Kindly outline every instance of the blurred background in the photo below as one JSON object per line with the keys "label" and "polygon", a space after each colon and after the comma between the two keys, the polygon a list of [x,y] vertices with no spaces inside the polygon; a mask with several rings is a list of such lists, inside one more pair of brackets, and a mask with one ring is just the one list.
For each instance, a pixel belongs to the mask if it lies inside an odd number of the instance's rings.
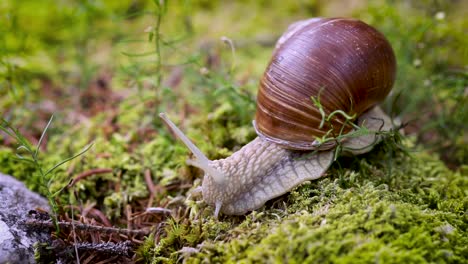
{"label": "blurred background", "polygon": [[[238,1],[231,3],[224,1],[108,1],[104,0],[90,1],[54,0],[22,1],[4,0],[0,5],[0,107],[2,117],[14,123],[32,141],[37,140],[51,115],[57,116],[52,134],[61,134],[94,125],[106,135],[117,131],[125,135],[139,129],[150,132],[160,125],[154,113],[168,111],[185,116],[201,116],[218,111],[234,114],[238,109],[237,124],[248,124],[253,114],[257,83],[270,57],[275,41],[291,22],[302,19],[319,16],[341,16],[358,18],[374,26],[384,33],[394,47],[398,61],[398,75],[393,94],[386,102],[386,108],[406,124],[405,133],[412,135],[429,150],[440,154],[450,167],[455,168],[466,161],[467,98],[468,24],[466,16],[468,1],[359,1]],[[223,101],[236,99],[240,102],[223,106]],[[9,145],[8,139],[3,139],[4,144]]]}

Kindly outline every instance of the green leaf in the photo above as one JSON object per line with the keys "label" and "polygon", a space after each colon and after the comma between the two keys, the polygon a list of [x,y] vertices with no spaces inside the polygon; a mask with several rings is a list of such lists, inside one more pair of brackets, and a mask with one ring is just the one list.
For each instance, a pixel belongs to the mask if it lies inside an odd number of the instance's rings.
{"label": "green leaf", "polygon": [[39,150],[40,147],[43,139],[52,121],[54,116],[52,115],[49,120],[41,135],[41,136],[38,142],[34,153],[34,157],[37,157]]}
{"label": "green leaf", "polygon": [[46,171],[47,172],[43,175],[46,176],[52,172],[57,168],[67,162],[83,154],[89,150],[92,147],[93,143],[90,143],[81,151],[77,154],[64,160],[53,166],[53,167]]}

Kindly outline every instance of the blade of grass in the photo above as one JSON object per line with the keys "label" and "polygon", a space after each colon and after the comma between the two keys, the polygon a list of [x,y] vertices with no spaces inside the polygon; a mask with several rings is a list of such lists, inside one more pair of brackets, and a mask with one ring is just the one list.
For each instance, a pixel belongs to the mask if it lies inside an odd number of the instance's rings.
{"label": "blade of grass", "polygon": [[36,146],[36,148],[33,155],[35,156],[33,157],[37,157],[37,156],[39,152],[39,149],[43,140],[44,137],[52,121],[54,116],[52,114],[46,126],[43,131],[39,140]]}
{"label": "blade of grass", "polygon": [[[15,135],[7,128],[11,128],[10,129],[12,128],[10,127],[8,122],[6,120],[2,119],[2,124],[0,124],[0,129],[5,132],[5,133],[11,137],[16,139]],[[6,126],[3,125],[6,124]]]}
{"label": "blade of grass", "polygon": [[69,161],[83,154],[91,148],[94,143],[91,143],[86,146],[85,147],[83,150],[76,154],[58,163],[51,168],[45,172],[44,176],[46,176],[56,169],[56,168]]}

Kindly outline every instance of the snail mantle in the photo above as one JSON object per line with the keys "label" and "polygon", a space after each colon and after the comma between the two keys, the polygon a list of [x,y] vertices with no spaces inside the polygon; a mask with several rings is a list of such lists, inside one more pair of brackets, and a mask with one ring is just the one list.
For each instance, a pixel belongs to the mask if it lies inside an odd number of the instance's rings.
{"label": "snail mantle", "polygon": [[[389,43],[382,34],[372,27],[359,20],[340,18],[314,18],[293,23],[278,41],[271,60],[260,82],[254,126],[258,137],[227,158],[219,160],[209,160],[163,112],[159,115],[180,140],[188,147],[196,158],[186,162],[203,170],[205,175],[200,188],[205,202],[215,207],[215,217],[221,212],[230,215],[240,215],[259,208],[267,201],[288,192],[305,181],[318,179],[324,175],[334,159],[336,145],[340,144],[342,151],[355,155],[370,151],[374,145],[382,139],[382,132],[392,129],[391,119],[376,105],[384,100],[391,90],[395,79],[396,63],[394,53]],[[353,136],[352,132],[355,127],[350,120],[353,116],[356,125],[366,128],[368,132]],[[349,135],[320,144],[316,139],[329,135]],[[325,116],[330,117],[329,122],[323,122]],[[318,98],[319,102],[314,104],[312,98]]]}

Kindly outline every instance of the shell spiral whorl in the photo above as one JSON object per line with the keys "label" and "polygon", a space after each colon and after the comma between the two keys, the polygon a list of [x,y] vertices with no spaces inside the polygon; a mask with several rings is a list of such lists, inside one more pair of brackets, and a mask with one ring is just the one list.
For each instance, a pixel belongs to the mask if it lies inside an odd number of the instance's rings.
{"label": "shell spiral whorl", "polygon": [[[291,26],[281,39],[261,80],[257,99],[256,126],[257,132],[265,139],[292,149],[313,149],[313,141],[331,129],[338,135],[344,124],[344,118],[337,114],[331,121],[331,126],[327,125],[319,129],[322,117],[317,107],[313,105],[311,97],[318,98],[326,115],[336,110],[341,110],[350,115],[358,116],[385,98],[391,90],[396,74],[396,60],[391,46],[382,34],[372,27],[358,20],[341,18],[321,19],[314,18]],[[345,127],[344,132],[350,131],[351,127]]]}

